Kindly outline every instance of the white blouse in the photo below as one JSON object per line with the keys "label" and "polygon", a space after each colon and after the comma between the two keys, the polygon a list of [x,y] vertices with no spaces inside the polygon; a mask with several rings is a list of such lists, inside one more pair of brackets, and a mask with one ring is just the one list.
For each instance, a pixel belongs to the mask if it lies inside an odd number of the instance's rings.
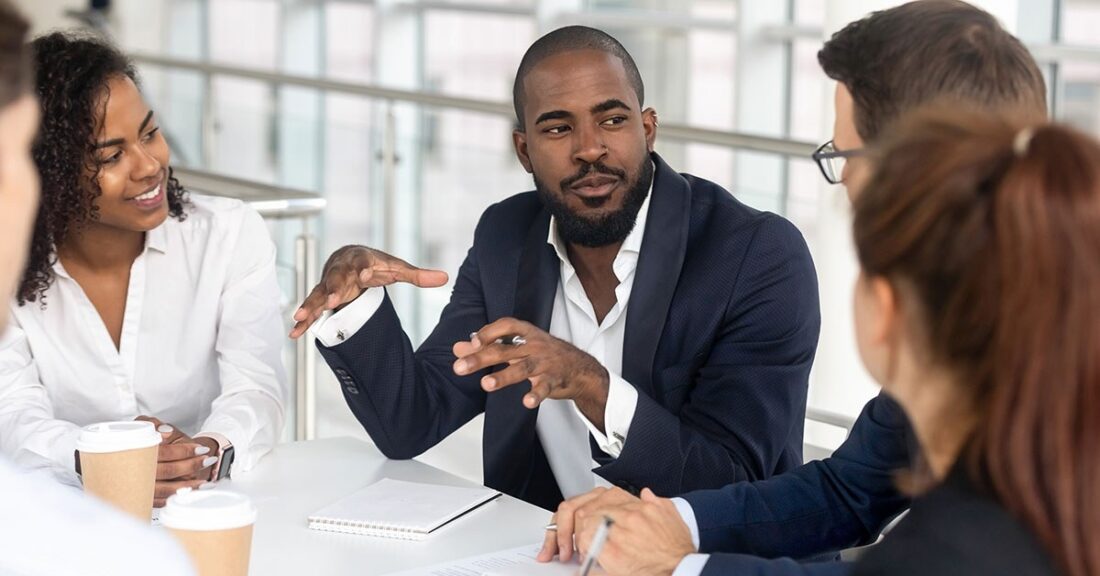
{"label": "white blouse", "polygon": [[73,454],[80,427],[91,423],[150,415],[173,425],[189,435],[219,433],[235,445],[235,469],[248,469],[277,442],[281,434],[288,388],[281,356],[284,339],[275,264],[275,247],[259,214],[238,200],[192,195],[192,206],[183,222],[173,218],[146,234],[145,249],[132,265],[120,344],[117,350],[100,316],[77,282],[68,275],[59,261],[54,267],[54,279],[42,302],[13,303],[10,326],[0,339],[0,451],[24,467],[59,466],[73,471]]}

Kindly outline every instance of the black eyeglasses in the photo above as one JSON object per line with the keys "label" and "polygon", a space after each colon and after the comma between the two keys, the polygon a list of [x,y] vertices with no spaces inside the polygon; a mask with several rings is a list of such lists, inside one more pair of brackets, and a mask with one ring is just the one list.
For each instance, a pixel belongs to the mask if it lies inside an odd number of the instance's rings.
{"label": "black eyeglasses", "polygon": [[862,156],[866,154],[866,149],[862,148],[841,151],[836,149],[833,141],[831,140],[818,148],[812,155],[812,157],[818,166],[826,180],[831,184],[841,184],[843,171],[846,162],[849,158]]}

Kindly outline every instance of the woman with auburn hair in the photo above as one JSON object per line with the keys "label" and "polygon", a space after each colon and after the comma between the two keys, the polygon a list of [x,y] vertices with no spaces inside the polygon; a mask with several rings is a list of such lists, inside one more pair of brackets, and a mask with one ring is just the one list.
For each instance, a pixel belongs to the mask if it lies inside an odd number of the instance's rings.
{"label": "woman with auburn hair", "polygon": [[908,413],[923,450],[923,462],[908,478],[927,491],[914,501],[909,516],[856,566],[857,575],[896,574],[1009,574],[1086,576],[1100,574],[1100,143],[1067,127],[1051,125],[1022,128],[980,113],[928,111],[909,118],[876,153],[874,175],[854,206],[854,236],[862,273],[855,289],[856,331],[862,359],[871,373]]}
{"label": "woman with auburn hair", "polygon": [[165,438],[160,448],[155,504],[159,506],[180,487],[194,487],[226,477],[231,469],[248,469],[280,439],[287,391],[281,356],[283,341],[275,267],[275,247],[259,214],[238,200],[188,195],[172,175],[169,149],[155,113],[142,97],[133,66],[115,46],[95,36],[57,32],[36,39],[30,45],[36,69],[36,92],[42,107],[41,131],[32,153],[42,180],[41,204],[23,277],[11,308],[11,323],[0,342],[0,450],[20,465],[79,471],[74,446],[81,427],[96,422],[138,418],[153,421]]}

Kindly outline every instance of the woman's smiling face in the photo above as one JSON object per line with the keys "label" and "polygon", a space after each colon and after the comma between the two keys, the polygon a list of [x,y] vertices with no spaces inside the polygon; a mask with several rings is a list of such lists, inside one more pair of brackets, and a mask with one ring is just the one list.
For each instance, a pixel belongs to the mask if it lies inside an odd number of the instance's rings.
{"label": "woman's smiling face", "polygon": [[114,77],[110,80],[94,108],[103,114],[97,119],[96,136],[96,148],[89,164],[99,168],[95,179],[102,194],[93,201],[98,210],[97,224],[132,231],[149,231],[160,225],[168,217],[167,181],[170,152],[154,116],[131,79],[123,75]]}

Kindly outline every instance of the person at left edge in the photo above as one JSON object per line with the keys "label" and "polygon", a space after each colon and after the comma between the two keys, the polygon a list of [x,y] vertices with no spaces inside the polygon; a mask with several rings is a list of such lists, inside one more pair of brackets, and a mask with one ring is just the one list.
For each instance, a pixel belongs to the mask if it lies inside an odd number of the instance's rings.
{"label": "person at left edge", "polygon": [[76,465],[73,449],[81,426],[96,422],[140,418],[155,421],[166,438],[160,449],[155,505],[161,505],[175,490],[224,477],[233,466],[247,470],[280,439],[286,394],[274,246],[259,215],[238,200],[187,195],[170,171],[170,153],[157,116],[141,97],[134,68],[116,47],[95,37],[57,31],[31,43],[36,73],[36,91],[42,107],[41,131],[32,153],[42,180],[41,204],[25,270],[11,309],[11,323],[0,339],[0,450],[20,466],[60,468],[71,481]]}
{"label": "person at left edge", "polygon": [[[507,198],[484,211],[440,322],[419,349],[413,350],[383,286],[398,280],[431,287],[447,282],[443,271],[422,270],[374,249],[345,246],[329,258],[322,280],[296,313],[292,338],[302,335],[311,324],[322,354],[338,378],[349,406],[385,455],[411,459],[484,411],[484,484],[548,509],[573,496],[609,482],[630,489],[647,485],[665,496],[725,484],[735,479],[763,479],[800,465],[807,381],[820,330],[815,270],[801,234],[784,218],[747,207],[715,183],[673,170],[653,149],[657,134],[657,113],[644,105],[644,87],[632,58],[613,37],[592,28],[573,26],[552,31],[530,46],[517,71],[514,100],[518,122],[513,138],[518,159],[534,178],[536,190]],[[519,346],[496,343],[500,337],[522,336]]]}

